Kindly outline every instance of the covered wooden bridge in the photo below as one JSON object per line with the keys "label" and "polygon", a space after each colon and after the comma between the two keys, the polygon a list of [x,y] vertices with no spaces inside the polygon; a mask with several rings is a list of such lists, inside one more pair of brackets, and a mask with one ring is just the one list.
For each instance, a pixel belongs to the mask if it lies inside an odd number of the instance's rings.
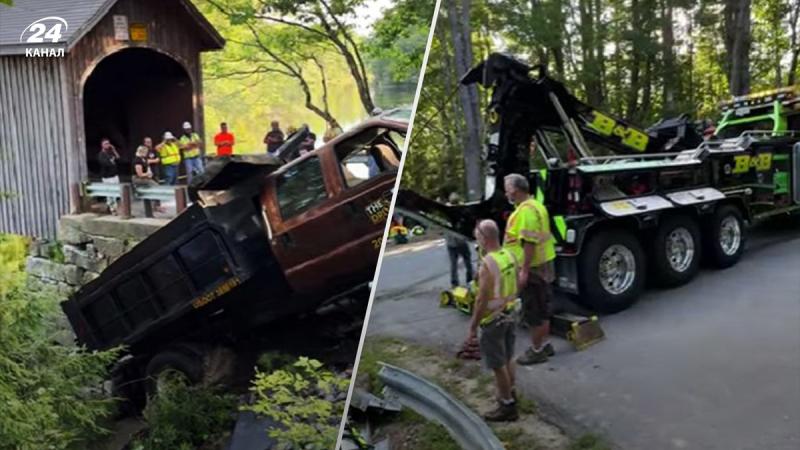
{"label": "covered wooden bridge", "polygon": [[12,6],[0,5],[0,232],[48,238],[54,237],[59,217],[77,206],[77,199],[70,195],[72,185],[96,178],[96,159],[102,137],[108,137],[120,152],[122,179],[129,173],[135,149],[147,135],[157,143],[165,130],[178,134],[184,121],[190,121],[201,137],[204,133],[201,52],[223,48],[224,40],[189,0],[15,0]]}

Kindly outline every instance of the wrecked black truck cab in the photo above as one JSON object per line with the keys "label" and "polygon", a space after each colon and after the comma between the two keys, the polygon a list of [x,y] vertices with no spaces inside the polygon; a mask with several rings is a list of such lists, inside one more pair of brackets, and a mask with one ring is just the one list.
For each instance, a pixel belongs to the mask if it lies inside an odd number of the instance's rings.
{"label": "wrecked black truck cab", "polygon": [[[99,277],[81,288],[61,305],[80,343],[93,350],[124,346],[127,355],[118,371],[125,380],[153,379],[168,368],[181,372],[194,382],[203,376],[203,358],[210,347],[232,345],[258,327],[284,317],[310,312],[347,296],[367,305],[368,285],[373,277],[408,124],[401,120],[378,118],[366,121],[315,150],[289,161],[264,155],[227,157],[210,162],[207,172],[188,189],[194,204],[110,265]],[[302,141],[303,135],[290,139],[278,154],[294,154],[289,147]]]}

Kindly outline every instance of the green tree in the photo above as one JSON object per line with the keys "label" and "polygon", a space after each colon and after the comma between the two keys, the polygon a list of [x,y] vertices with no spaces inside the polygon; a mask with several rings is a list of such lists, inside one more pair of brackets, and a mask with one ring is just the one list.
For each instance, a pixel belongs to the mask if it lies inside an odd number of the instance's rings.
{"label": "green tree", "polygon": [[117,357],[116,351],[88,352],[71,345],[57,344],[55,338],[64,322],[56,294],[47,290],[27,288],[21,267],[25,257],[19,255],[20,239],[0,236],[0,255],[5,273],[0,282],[0,402],[3,406],[3,413],[0,417],[0,447],[24,450],[65,449],[78,445],[106,432],[99,424],[113,409],[113,401],[101,394],[98,389],[106,375],[106,370]]}
{"label": "green tree", "polygon": [[283,426],[269,431],[269,435],[287,448],[301,448],[311,450],[329,449],[335,445],[344,408],[344,402],[350,379],[338,376],[324,368],[321,362],[302,356],[290,366],[268,373],[258,371],[251,387],[255,397],[254,403],[243,408],[272,419]]}
{"label": "green tree", "polygon": [[[199,0],[204,11],[221,15],[229,22],[227,40],[234,48],[215,60],[216,77],[261,74],[269,74],[288,77],[296,82],[304,94],[305,106],[326,121],[329,127],[342,127],[330,110],[328,82],[329,75],[321,55],[327,52],[335,52],[344,59],[351,78],[356,87],[363,108],[368,113],[374,109],[367,70],[357,41],[350,26],[345,23],[345,18],[354,16],[358,1],[337,1],[315,0],[296,1],[278,0]],[[311,86],[318,82],[321,90],[316,96]]]}

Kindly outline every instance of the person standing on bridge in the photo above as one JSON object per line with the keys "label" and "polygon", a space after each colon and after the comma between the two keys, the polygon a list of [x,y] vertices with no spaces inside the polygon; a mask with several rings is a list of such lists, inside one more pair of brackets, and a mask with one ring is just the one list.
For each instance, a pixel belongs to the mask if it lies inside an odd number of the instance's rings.
{"label": "person standing on bridge", "polygon": [[[120,158],[119,154],[108,138],[103,138],[101,141],[101,150],[98,156],[98,161],[100,168],[100,175],[103,183],[116,184],[120,183],[118,166],[118,162]],[[117,207],[117,201],[116,197],[108,197],[106,201],[111,213],[115,215]]]}
{"label": "person standing on bridge", "polygon": [[173,185],[177,184],[178,174],[178,168],[181,160],[180,151],[177,141],[173,134],[168,131],[163,134],[163,141],[156,148],[160,156],[162,168],[168,185]]}
{"label": "person standing on bridge", "polygon": [[530,327],[532,345],[517,361],[521,366],[546,362],[555,352],[549,340],[552,294],[551,284],[555,277],[554,261],[555,257],[555,241],[550,231],[549,214],[545,206],[530,195],[528,179],[519,174],[510,174],[504,178],[505,196],[516,207],[506,223],[504,247],[512,251],[520,262],[518,278],[523,307],[522,321]]}
{"label": "person standing on bridge", "polygon": [[271,121],[271,128],[265,136],[263,141],[266,146],[267,153],[271,156],[276,156],[276,152],[279,147],[284,144],[284,134],[279,125],[279,121]]}
{"label": "person standing on bridge", "polygon": [[499,229],[493,220],[481,220],[474,230],[476,240],[484,253],[478,277],[478,290],[469,327],[469,333],[466,342],[473,342],[480,328],[479,344],[481,356],[487,368],[493,371],[498,392],[498,407],[484,416],[487,421],[513,421],[519,419],[514,391],[515,371],[513,358],[515,339],[515,312],[518,308],[517,294],[518,290],[517,278],[518,268],[517,259],[509,249],[501,247]]}
{"label": "person standing on bridge", "polygon": [[220,125],[220,132],[214,136],[214,143],[217,148],[217,157],[231,156],[233,153],[233,147],[235,143],[235,138],[233,134],[228,131],[227,123],[223,122]]}
{"label": "person standing on bridge", "polygon": [[187,184],[191,184],[194,175],[200,175],[204,170],[203,163],[200,152],[202,141],[197,133],[193,131],[191,123],[187,121],[183,123],[183,134],[180,139],[180,147],[183,152],[183,156],[187,177]]}

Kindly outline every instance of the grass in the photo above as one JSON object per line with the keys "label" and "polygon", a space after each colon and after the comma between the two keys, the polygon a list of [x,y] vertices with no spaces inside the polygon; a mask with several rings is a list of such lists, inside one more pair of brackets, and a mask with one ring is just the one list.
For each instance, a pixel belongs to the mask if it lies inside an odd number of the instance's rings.
{"label": "grass", "polygon": [[452,438],[444,427],[434,422],[429,421],[420,415],[408,409],[404,409],[398,417],[398,423],[402,424],[405,428],[413,429],[414,433],[409,433],[411,441],[408,446],[400,447],[405,449],[424,450],[459,450],[460,448]]}
{"label": "grass", "polygon": [[[441,373],[429,377],[430,381],[438,385],[463,402],[469,397],[486,399],[494,396],[494,378],[492,374],[482,370],[478,364],[469,364],[462,360],[444,357],[432,349],[391,338],[375,337],[367,340],[364,345],[358,371],[358,381],[361,386],[374,393],[379,393],[383,386],[377,375],[380,369],[379,361],[400,366],[406,366],[408,362],[426,363],[431,360],[441,369]],[[417,449],[422,450],[454,450],[459,448],[443,427],[405,408],[394,423],[400,426],[395,431],[402,442],[394,447],[403,450]],[[505,427],[493,427],[497,436],[508,450],[534,450],[543,448],[536,438],[524,429],[517,426]],[[572,441],[567,450],[611,450],[610,446],[603,438],[591,433],[587,433]],[[517,400],[519,412],[523,415],[535,415],[537,411],[536,401],[521,397]],[[469,392],[465,392],[464,384],[460,383],[460,379],[476,381],[468,388]]]}
{"label": "grass", "polygon": [[507,428],[499,430],[494,430],[495,434],[507,450],[535,450],[540,448],[536,440],[520,428]]}
{"label": "grass", "polygon": [[603,438],[591,433],[587,433],[581,436],[570,445],[569,450],[611,450],[611,447],[607,444]]}

